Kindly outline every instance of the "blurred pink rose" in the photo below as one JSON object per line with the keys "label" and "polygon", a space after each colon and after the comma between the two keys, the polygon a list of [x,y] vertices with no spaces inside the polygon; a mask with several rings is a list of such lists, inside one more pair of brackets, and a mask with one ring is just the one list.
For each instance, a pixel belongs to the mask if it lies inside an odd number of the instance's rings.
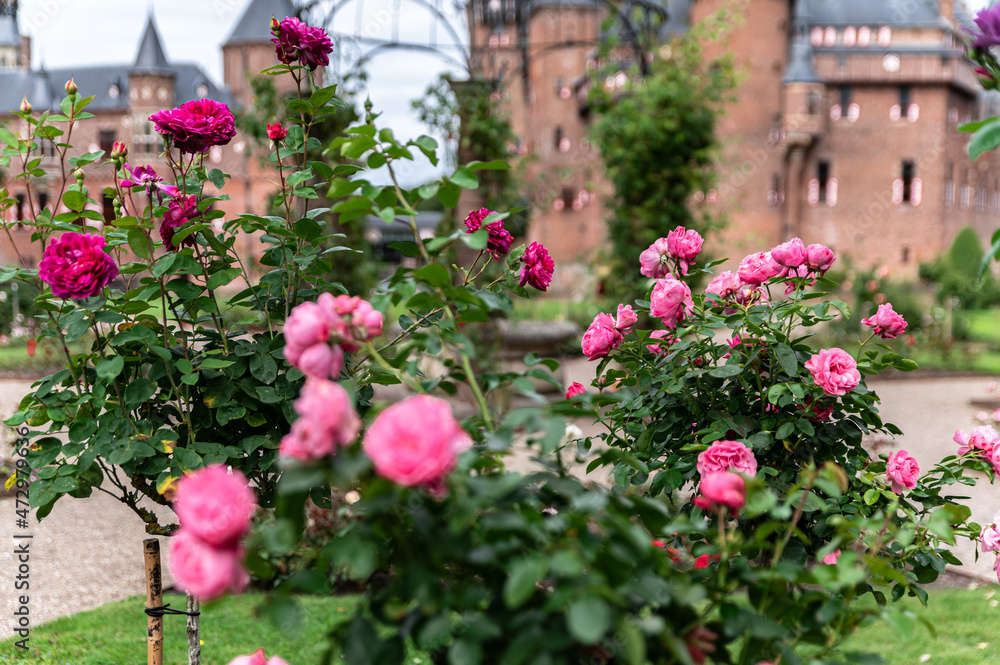
{"label": "blurred pink rose", "polygon": [[757,475],[757,462],[751,450],[742,443],[737,441],[724,440],[712,443],[707,449],[698,455],[697,470],[703,480],[708,474],[730,471],[736,471],[751,476]]}
{"label": "blurred pink rose", "polygon": [[805,367],[809,369],[817,386],[821,387],[827,395],[836,396],[842,396],[853,390],[859,385],[861,377],[854,359],[844,350],[835,347],[830,349],[825,349],[814,355],[805,363]]}
{"label": "blurred pink rose", "polygon": [[284,327],[285,340],[287,345],[297,347],[300,351],[317,343],[326,342],[329,338],[334,322],[329,312],[315,302],[309,301],[300,304],[293,308],[286,321]]}
{"label": "blurred pink rose", "polygon": [[179,588],[190,593],[200,600],[205,601],[217,598],[229,591],[238,593],[245,589],[249,582],[249,577],[242,564],[242,552],[238,547],[214,548],[200,539],[183,526],[170,538],[170,570]]}
{"label": "blurred pink rose", "polygon": [[737,274],[740,279],[744,284],[757,286],[767,281],[781,272],[781,268],[772,258],[769,252],[762,252],[749,255],[742,260],[738,269]]}
{"label": "blurred pink rose", "polygon": [[1000,554],[998,554],[994,564],[994,571],[997,576],[999,582],[1000,580]]}
{"label": "blurred pink rose", "polygon": [[295,403],[295,409],[299,417],[292,426],[291,430],[282,440],[279,452],[282,456],[306,460],[319,459],[331,454],[340,446],[349,445],[357,436],[361,428],[361,423],[350,397],[345,389],[337,383],[328,380],[308,378],[299,397]]}
{"label": "blurred pink rose", "polygon": [[734,511],[738,511],[745,505],[746,499],[745,479],[736,473],[728,472],[713,472],[703,475],[699,486],[700,496],[694,501],[698,506],[706,509],[710,509],[719,506],[725,506]]}
{"label": "blurred pink rose", "polygon": [[374,309],[372,305],[358,296],[340,295],[333,299],[332,308],[337,318],[334,327],[340,337],[341,346],[348,351],[357,351],[360,347],[356,342],[369,342],[382,334],[384,321],[382,313]]}
{"label": "blurred pink rose", "polygon": [[824,556],[821,560],[823,564],[830,565],[835,565],[837,562],[841,554],[841,549],[836,549],[835,551],[828,554]]}
{"label": "blurred pink rose", "polygon": [[644,276],[657,279],[671,276],[670,269],[670,250],[667,238],[659,238],[645,250],[640,255],[640,264],[641,268],[640,272]]}
{"label": "blurred pink rose", "polygon": [[566,391],[565,396],[567,400],[571,399],[576,396],[584,394],[586,391],[584,386],[578,382],[573,382],[570,386]]}
{"label": "blurred pink rose", "polygon": [[879,306],[875,315],[871,317],[863,319],[862,324],[872,327],[874,334],[878,334],[884,339],[893,339],[906,331],[907,324],[903,317],[894,311],[891,304],[887,303]]}
{"label": "blurred pink rose", "polygon": [[822,273],[827,271],[836,260],[832,250],[820,244],[812,244],[807,247],[806,254],[806,264],[811,269]]}
{"label": "blurred pink rose", "polygon": [[671,331],[665,330],[658,330],[653,332],[649,335],[651,339],[660,339],[664,340],[664,344],[647,344],[646,349],[651,353],[656,354],[667,353],[669,347],[675,340]]}
{"label": "blurred pink rose", "polygon": [[173,506],[183,528],[209,545],[216,547],[234,546],[249,529],[252,516],[256,507],[256,500],[245,476],[238,471],[229,472],[222,464],[212,464],[183,477],[179,481]]}
{"label": "blurred pink rose", "polygon": [[681,274],[687,274],[689,266],[694,263],[697,256],[700,252],[703,244],[703,239],[697,231],[679,226],[674,230],[668,233],[667,238],[668,253],[677,260]]}
{"label": "blurred pink rose", "polygon": [[996,445],[988,456],[991,463],[994,469],[994,473],[1000,476],[1000,445]]}
{"label": "blurred pink rose", "polygon": [[1000,551],[1000,528],[995,523],[984,527],[981,532],[980,539],[980,550],[984,553]]}
{"label": "blurred pink rose", "polygon": [[956,430],[953,440],[960,446],[957,454],[962,455],[966,453],[970,450],[982,450],[989,457],[1000,442],[1000,436],[992,426],[986,425],[974,427],[970,435],[961,430]]}
{"label": "blurred pink rose", "polygon": [[690,288],[683,282],[670,277],[657,280],[651,294],[650,314],[661,319],[665,327],[672,329],[676,328],[678,323],[693,312],[693,302]]}
{"label": "blurred pink rose", "polygon": [[339,345],[330,346],[326,343],[317,343],[303,350],[295,362],[288,358],[290,362],[308,376],[322,379],[331,378],[335,379],[340,376],[344,363],[344,353]]}
{"label": "blurred pink rose", "polygon": [[239,656],[232,660],[228,665],[289,665],[286,661],[276,656],[271,657],[270,659],[266,658],[264,649],[260,648],[258,651],[251,655]]}
{"label": "blurred pink rose", "polygon": [[363,440],[364,451],[373,462],[376,473],[402,486],[436,485],[454,468],[459,453],[472,447],[472,439],[455,420],[449,402],[426,395],[416,395],[390,406],[378,414],[367,430]]}
{"label": "blurred pink rose", "polygon": [[806,248],[802,240],[797,237],[775,247],[771,251],[771,258],[778,264],[786,268],[796,269],[806,261]]}
{"label": "blurred pink rose", "polygon": [[619,304],[617,310],[617,316],[615,322],[615,327],[623,332],[633,327],[638,321],[638,317],[630,305]]}
{"label": "blurred pink rose", "polygon": [[916,486],[919,475],[919,467],[917,461],[904,450],[900,450],[890,454],[887,463],[887,476],[891,482],[892,491],[899,495],[905,489],[912,489]]}
{"label": "blurred pink rose", "polygon": [[615,320],[608,314],[601,313],[596,316],[590,326],[584,334],[582,341],[582,350],[589,360],[593,360],[607,356],[611,350],[618,347],[623,339],[622,333],[615,328]]}
{"label": "blurred pink rose", "polygon": [[279,448],[279,455],[305,461],[321,459],[333,453],[336,447],[334,439],[329,430],[323,423],[315,419],[306,417],[300,417],[293,423],[289,432],[282,438]]}

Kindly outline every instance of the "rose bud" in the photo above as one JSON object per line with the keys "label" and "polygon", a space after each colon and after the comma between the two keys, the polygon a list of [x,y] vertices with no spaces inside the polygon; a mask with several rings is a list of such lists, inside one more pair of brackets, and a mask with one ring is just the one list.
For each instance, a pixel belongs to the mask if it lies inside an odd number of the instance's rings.
{"label": "rose bud", "polygon": [[78,86],[76,85],[73,77],[71,77],[66,83],[64,87],[66,92],[69,96],[73,96],[77,94],[78,90]]}
{"label": "rose bud", "polygon": [[28,114],[32,112],[32,106],[28,101],[25,95],[20,106],[20,112]]}

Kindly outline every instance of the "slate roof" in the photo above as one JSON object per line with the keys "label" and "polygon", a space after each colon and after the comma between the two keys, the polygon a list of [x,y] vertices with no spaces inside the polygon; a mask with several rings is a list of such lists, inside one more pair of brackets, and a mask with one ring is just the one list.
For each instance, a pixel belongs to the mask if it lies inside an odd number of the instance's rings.
{"label": "slate roof", "polygon": [[298,10],[292,0],[250,0],[249,4],[224,45],[237,44],[270,42],[272,35],[270,31],[270,26],[272,15],[280,20],[287,16],[298,16]]}
{"label": "slate roof", "polygon": [[21,41],[16,18],[8,16],[0,16],[0,46],[19,46]]}
{"label": "slate roof", "polygon": [[938,6],[938,0],[807,0],[807,11],[814,25],[836,25],[873,26],[889,25],[894,27],[907,26],[941,26],[943,21]]}
{"label": "slate roof", "polygon": [[156,27],[152,13],[150,12],[144,34],[141,41],[133,69],[150,72],[156,72],[171,69],[162,47],[158,31]]}

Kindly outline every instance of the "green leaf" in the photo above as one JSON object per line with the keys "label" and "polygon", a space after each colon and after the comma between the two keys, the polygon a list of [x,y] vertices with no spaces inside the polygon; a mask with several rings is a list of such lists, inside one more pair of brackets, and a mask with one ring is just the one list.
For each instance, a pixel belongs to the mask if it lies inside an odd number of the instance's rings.
{"label": "green leaf", "polygon": [[478,178],[474,174],[468,167],[463,166],[458,168],[455,172],[449,179],[454,184],[466,189],[474,189],[478,188],[479,184]]}
{"label": "green leaf", "polygon": [[708,372],[710,376],[717,378],[729,378],[737,376],[742,372],[743,368],[740,364],[728,364],[717,367]]}
{"label": "green leaf", "polygon": [[571,635],[583,644],[596,644],[604,637],[611,625],[611,611],[608,605],[601,597],[594,595],[589,595],[572,603],[569,607],[566,616],[567,626]]}
{"label": "green leaf", "polygon": [[994,149],[1000,145],[1000,118],[994,117],[975,130],[968,147],[968,153],[971,160],[975,160],[984,153]]}
{"label": "green leaf", "polygon": [[63,195],[63,202],[67,208],[76,212],[80,212],[85,208],[87,201],[87,197],[83,192],[70,190],[65,192]]}
{"label": "green leaf", "polygon": [[214,273],[210,276],[207,282],[207,288],[210,290],[214,290],[230,283],[241,274],[241,270],[238,268],[227,268]]}
{"label": "green leaf", "polygon": [[774,346],[775,354],[782,369],[785,373],[792,377],[797,377],[798,362],[794,352],[788,344],[780,343]]}
{"label": "green leaf", "polygon": [[132,228],[128,230],[127,237],[129,246],[134,253],[141,258],[148,260],[151,256],[148,238],[143,230],[136,228]]}
{"label": "green leaf", "polygon": [[125,389],[124,400],[128,408],[133,409],[144,403],[152,397],[156,391],[156,386],[148,379],[141,377],[131,382]]}
{"label": "green leaf", "polygon": [[270,355],[259,355],[251,358],[249,366],[252,376],[262,383],[267,385],[272,383],[277,376],[278,370],[277,361]]}
{"label": "green leaf", "polygon": [[430,264],[414,272],[415,279],[422,280],[435,287],[444,288],[451,286],[451,280],[446,268],[439,264]]}
{"label": "green leaf", "polygon": [[905,358],[901,358],[892,362],[892,366],[899,371],[909,372],[920,368],[919,367],[918,363],[910,359]]}
{"label": "green leaf", "polygon": [[488,170],[507,170],[511,168],[508,163],[501,159],[497,159],[489,162],[474,161],[467,164],[467,168],[471,171]]}
{"label": "green leaf", "polygon": [[548,567],[547,560],[541,557],[526,557],[513,563],[503,588],[503,598],[506,605],[509,609],[515,609],[525,603],[534,593],[536,589],[536,584],[544,578]]}
{"label": "green leaf", "polygon": [[4,127],[0,127],[0,140],[7,145],[15,150],[18,149],[18,139],[12,132]]}
{"label": "green leaf", "polygon": [[97,366],[96,370],[97,376],[106,381],[110,381],[114,379],[120,374],[124,367],[124,357],[117,355],[100,361]]}

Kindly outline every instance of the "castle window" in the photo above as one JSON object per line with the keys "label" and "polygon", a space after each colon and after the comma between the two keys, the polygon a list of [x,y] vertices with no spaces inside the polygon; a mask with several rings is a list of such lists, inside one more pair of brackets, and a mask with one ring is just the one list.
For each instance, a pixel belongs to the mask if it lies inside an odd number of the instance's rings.
{"label": "castle window", "polygon": [[843,44],[848,47],[851,47],[855,45],[857,40],[857,30],[853,26],[849,26],[844,29],[843,36]]}
{"label": "castle window", "polygon": [[567,212],[572,209],[573,209],[574,195],[573,189],[570,187],[563,187],[562,190],[561,200],[563,201],[564,207],[561,209],[565,212]]}
{"label": "castle window", "polygon": [[823,41],[823,29],[820,27],[815,27],[811,30],[810,37],[810,42],[812,46],[817,47],[821,46]]}
{"label": "castle window", "polygon": [[901,263],[905,264],[909,262],[910,254],[910,249],[907,245],[902,248]]}
{"label": "castle window", "polygon": [[946,207],[950,207],[954,204],[955,196],[954,167],[953,162],[947,161],[945,168],[944,197],[944,204]]}
{"label": "castle window", "polygon": [[871,40],[871,30],[869,26],[863,26],[858,30],[857,41],[858,46],[863,47],[869,47]]}
{"label": "castle window", "polygon": [[116,134],[114,130],[100,130],[99,135],[99,141],[100,149],[104,151],[106,157],[110,156],[116,139]]}
{"label": "castle window", "polygon": [[24,219],[24,206],[26,199],[25,193],[17,193],[15,197],[16,199],[16,216],[18,222]]}
{"label": "castle window", "polygon": [[781,204],[784,198],[781,186],[781,178],[779,173],[773,173],[772,182],[770,190],[768,191],[767,200],[769,205],[774,206]]}
{"label": "castle window", "polygon": [[903,186],[902,193],[902,202],[907,203],[911,203],[913,199],[913,187],[915,175],[915,167],[913,161],[902,161],[902,182]]}
{"label": "castle window", "polygon": [[824,34],[824,46],[831,47],[835,46],[837,42],[837,32],[836,28],[832,27],[826,27]]}
{"label": "castle window", "polygon": [[809,93],[807,100],[807,113],[810,115],[815,115],[819,114],[821,98],[818,92],[813,91]]}
{"label": "castle window", "polygon": [[106,223],[110,223],[114,221],[115,217],[114,208],[114,198],[103,194],[102,201],[102,211],[103,217]]}
{"label": "castle window", "polygon": [[859,119],[860,115],[860,108],[859,104],[855,102],[849,105],[847,111],[847,118],[849,122],[855,122]]}
{"label": "castle window", "polygon": [[561,146],[564,138],[563,130],[561,126],[557,126],[555,129],[554,138],[554,146],[557,150],[561,150]]}
{"label": "castle window", "polygon": [[40,149],[41,155],[47,157],[56,157],[56,148],[55,143],[51,140],[43,139],[39,139]]}
{"label": "castle window", "polygon": [[878,29],[877,41],[879,46],[884,48],[890,46],[892,39],[892,29],[888,26],[883,26]]}
{"label": "castle window", "polygon": [[828,201],[828,189],[830,181],[830,165],[828,161],[819,161],[817,165],[818,197],[818,202],[825,203]]}
{"label": "castle window", "polygon": [[47,205],[49,201],[49,196],[47,192],[41,191],[38,195],[38,201],[39,211],[43,210]]}

